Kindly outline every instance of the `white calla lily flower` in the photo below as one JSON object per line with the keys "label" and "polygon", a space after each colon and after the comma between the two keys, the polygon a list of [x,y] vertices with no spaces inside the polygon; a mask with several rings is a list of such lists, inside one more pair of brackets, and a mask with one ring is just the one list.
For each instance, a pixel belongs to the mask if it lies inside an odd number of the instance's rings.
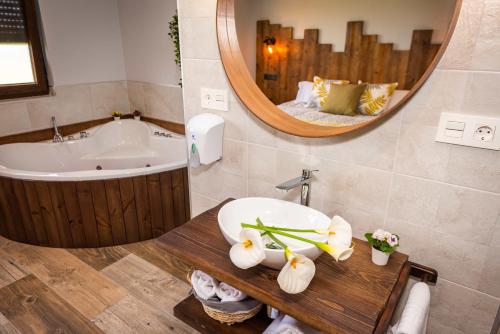
{"label": "white calla lily flower", "polygon": [[236,266],[241,269],[247,269],[256,265],[262,262],[265,258],[265,251],[264,253],[265,246],[259,231],[251,229],[242,229],[239,236],[240,242],[232,246],[229,253],[232,263]]}
{"label": "white calla lily flower", "polygon": [[332,256],[338,261],[342,261],[346,260],[351,256],[353,252],[352,241],[352,230],[351,225],[340,216],[333,216],[330,227],[334,232],[328,235],[328,244],[332,249],[328,253]]}
{"label": "white calla lily flower", "polygon": [[315,265],[313,261],[306,257],[300,254],[296,254],[292,252],[287,248],[285,252],[288,261],[282,269],[278,276],[277,281],[281,289],[287,293],[292,294],[297,294],[306,290],[315,274]]}

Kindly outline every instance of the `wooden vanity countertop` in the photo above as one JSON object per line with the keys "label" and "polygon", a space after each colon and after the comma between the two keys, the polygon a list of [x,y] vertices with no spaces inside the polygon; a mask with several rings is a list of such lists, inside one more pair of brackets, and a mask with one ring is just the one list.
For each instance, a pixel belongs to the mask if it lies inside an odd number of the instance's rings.
{"label": "wooden vanity countertop", "polygon": [[366,241],[355,239],[355,252],[346,262],[336,262],[325,253],[316,260],[316,274],[307,290],[302,293],[293,295],[283,292],[279,287],[276,279],[279,272],[260,265],[243,271],[232,264],[228,254],[230,246],[224,238],[218,227],[217,215],[220,208],[232,199],[228,199],[216,207],[203,213],[181,226],[165,234],[158,239],[158,245],[188,264],[209,274],[219,280],[227,283],[268,305],[272,306],[306,324],[325,333],[384,333],[387,327],[409,278],[410,266],[407,255],[397,252],[392,254],[388,265],[381,267],[371,263],[371,249]]}

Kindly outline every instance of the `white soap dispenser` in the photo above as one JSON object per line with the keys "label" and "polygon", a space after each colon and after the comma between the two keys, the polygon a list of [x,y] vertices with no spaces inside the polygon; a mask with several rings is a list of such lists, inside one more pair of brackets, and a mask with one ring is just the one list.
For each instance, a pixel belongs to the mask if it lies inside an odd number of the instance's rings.
{"label": "white soap dispenser", "polygon": [[223,118],[214,114],[204,113],[190,119],[187,125],[187,134],[190,163],[191,167],[198,167],[200,164],[207,165],[219,160],[222,158],[222,148],[223,138],[224,120]]}

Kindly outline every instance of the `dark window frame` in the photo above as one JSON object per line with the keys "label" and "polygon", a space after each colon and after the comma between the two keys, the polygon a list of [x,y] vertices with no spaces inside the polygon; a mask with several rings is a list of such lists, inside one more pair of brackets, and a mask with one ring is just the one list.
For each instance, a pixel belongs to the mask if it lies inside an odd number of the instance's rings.
{"label": "dark window frame", "polygon": [[27,34],[31,52],[33,69],[35,79],[35,83],[20,84],[4,85],[0,85],[0,100],[36,96],[45,95],[49,95],[49,86],[44,54],[43,52],[36,5],[36,0],[24,0],[24,10]]}

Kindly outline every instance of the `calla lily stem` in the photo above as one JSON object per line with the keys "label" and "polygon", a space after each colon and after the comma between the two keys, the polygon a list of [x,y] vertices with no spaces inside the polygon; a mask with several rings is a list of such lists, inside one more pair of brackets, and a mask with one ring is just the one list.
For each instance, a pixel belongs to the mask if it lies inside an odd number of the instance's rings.
{"label": "calla lily stem", "polygon": [[323,243],[315,241],[305,238],[288,233],[281,231],[271,227],[254,225],[251,224],[241,223],[241,226],[245,228],[251,228],[268,232],[281,235],[298,240],[308,243],[312,244],[320,248],[323,246]]}

